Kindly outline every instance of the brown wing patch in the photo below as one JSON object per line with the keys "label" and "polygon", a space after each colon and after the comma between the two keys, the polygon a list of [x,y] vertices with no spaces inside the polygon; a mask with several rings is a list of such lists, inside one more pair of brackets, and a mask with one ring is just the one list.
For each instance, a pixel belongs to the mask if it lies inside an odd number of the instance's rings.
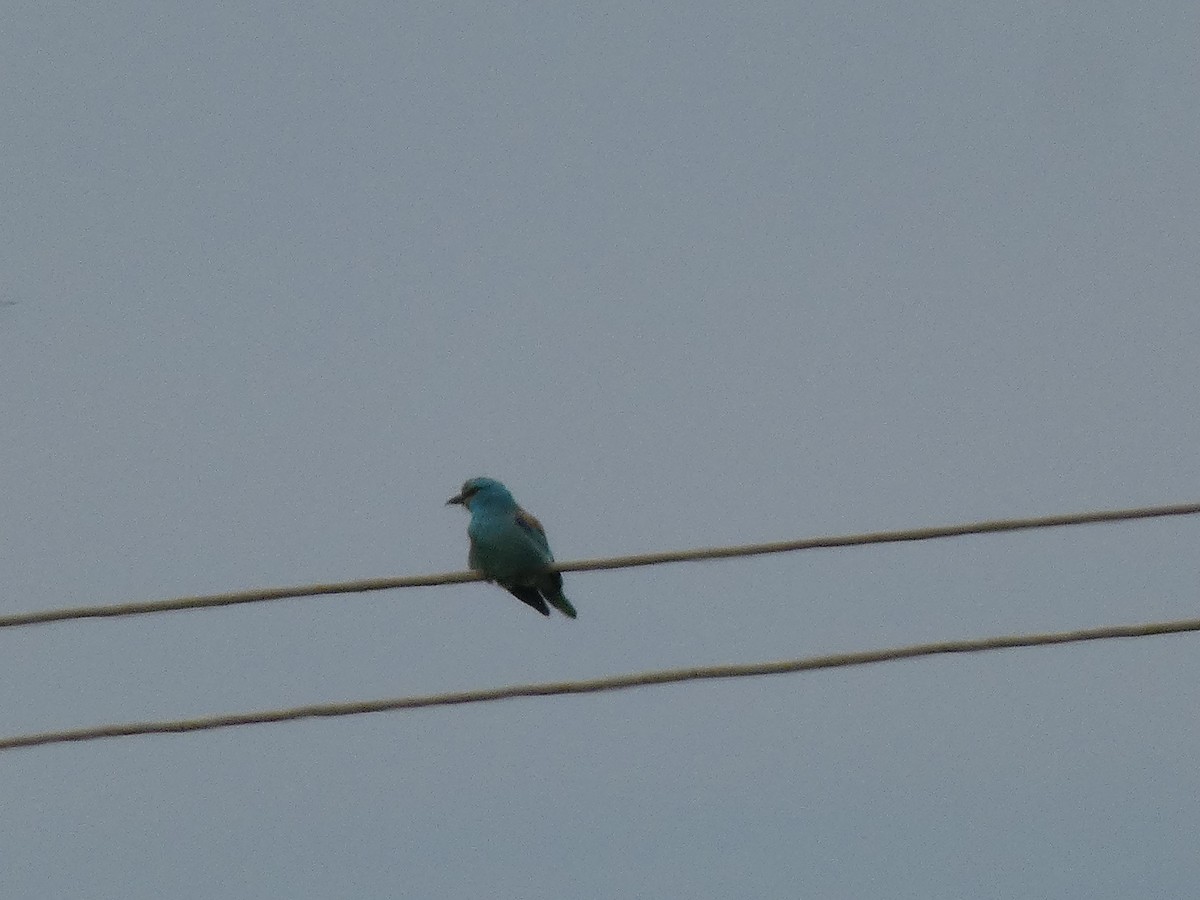
{"label": "brown wing patch", "polygon": [[520,526],[528,531],[535,532],[544,536],[545,532],[543,527],[537,518],[530,513],[519,507],[514,512],[514,517],[516,521]]}

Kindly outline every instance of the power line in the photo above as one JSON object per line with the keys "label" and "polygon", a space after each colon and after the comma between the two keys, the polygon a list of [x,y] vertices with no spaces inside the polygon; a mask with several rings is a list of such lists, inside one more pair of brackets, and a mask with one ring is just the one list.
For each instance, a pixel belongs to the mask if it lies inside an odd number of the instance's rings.
{"label": "power line", "polygon": [[191,732],[321,717],[336,717],[429,707],[483,703],[512,698],[595,693],[697,680],[751,677],[856,666],[944,654],[960,654],[1007,649],[1200,631],[1200,618],[1159,623],[1108,626],[1062,632],[945,641],[882,649],[759,663],[691,667],[604,677],[590,680],[537,683],[487,689],[378,700],[320,704],[272,710],[183,719],[107,725],[21,735],[0,739],[0,751],[50,744],[91,741],[106,738],[165,733]]}
{"label": "power line", "polygon": [[[1200,514],[1200,503],[1192,503],[974,522],[955,525],[916,528],[743,545],[652,553],[560,563],[555,566],[561,572],[617,569],[677,562],[719,559],[826,548],[919,541],[977,534],[984,534],[1142,519]],[[416,576],[379,578],[278,588],[257,589],[171,599],[44,610],[0,616],[0,629],[76,619],[116,617],[264,602],[280,599],[462,583],[482,580],[476,572],[463,571]]]}
{"label": "power line", "polygon": [[587,571],[653,565],[664,563],[751,556],[814,549],[856,546],[872,544],[910,542],[979,534],[987,534],[1142,519],[1200,514],[1200,502],[1054,515],[1048,516],[983,521],[954,525],[925,527],[734,546],[644,554],[558,564],[558,571]]}

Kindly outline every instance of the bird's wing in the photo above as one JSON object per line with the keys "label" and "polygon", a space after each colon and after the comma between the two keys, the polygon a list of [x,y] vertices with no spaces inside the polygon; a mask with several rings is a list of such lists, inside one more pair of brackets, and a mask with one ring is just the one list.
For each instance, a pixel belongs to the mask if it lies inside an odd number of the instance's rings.
{"label": "bird's wing", "polygon": [[551,560],[553,559],[543,527],[537,518],[518,506],[514,514],[514,519],[517,524]]}

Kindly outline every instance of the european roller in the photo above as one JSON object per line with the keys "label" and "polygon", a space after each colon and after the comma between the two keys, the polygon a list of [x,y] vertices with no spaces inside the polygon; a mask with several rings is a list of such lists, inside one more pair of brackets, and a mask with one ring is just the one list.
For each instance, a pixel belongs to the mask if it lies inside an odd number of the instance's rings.
{"label": "european roller", "polygon": [[562,592],[562,574],[547,569],[554,561],[543,527],[534,516],[521,508],[503,484],[491,478],[477,477],[465,481],[459,494],[447,500],[447,505],[456,504],[464,506],[471,514],[468,531],[470,541],[469,566],[484,576],[488,581],[497,583],[523,602],[549,617],[548,603],[570,618],[576,618],[576,610]]}

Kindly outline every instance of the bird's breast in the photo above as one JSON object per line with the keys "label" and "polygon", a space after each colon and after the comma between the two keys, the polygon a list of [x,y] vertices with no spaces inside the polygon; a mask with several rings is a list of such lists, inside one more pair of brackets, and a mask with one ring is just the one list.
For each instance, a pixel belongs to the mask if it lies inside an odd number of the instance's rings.
{"label": "bird's breast", "polygon": [[515,523],[473,519],[468,529],[472,547],[471,558],[475,567],[494,580],[516,580],[524,576],[544,569],[548,561],[543,553]]}

